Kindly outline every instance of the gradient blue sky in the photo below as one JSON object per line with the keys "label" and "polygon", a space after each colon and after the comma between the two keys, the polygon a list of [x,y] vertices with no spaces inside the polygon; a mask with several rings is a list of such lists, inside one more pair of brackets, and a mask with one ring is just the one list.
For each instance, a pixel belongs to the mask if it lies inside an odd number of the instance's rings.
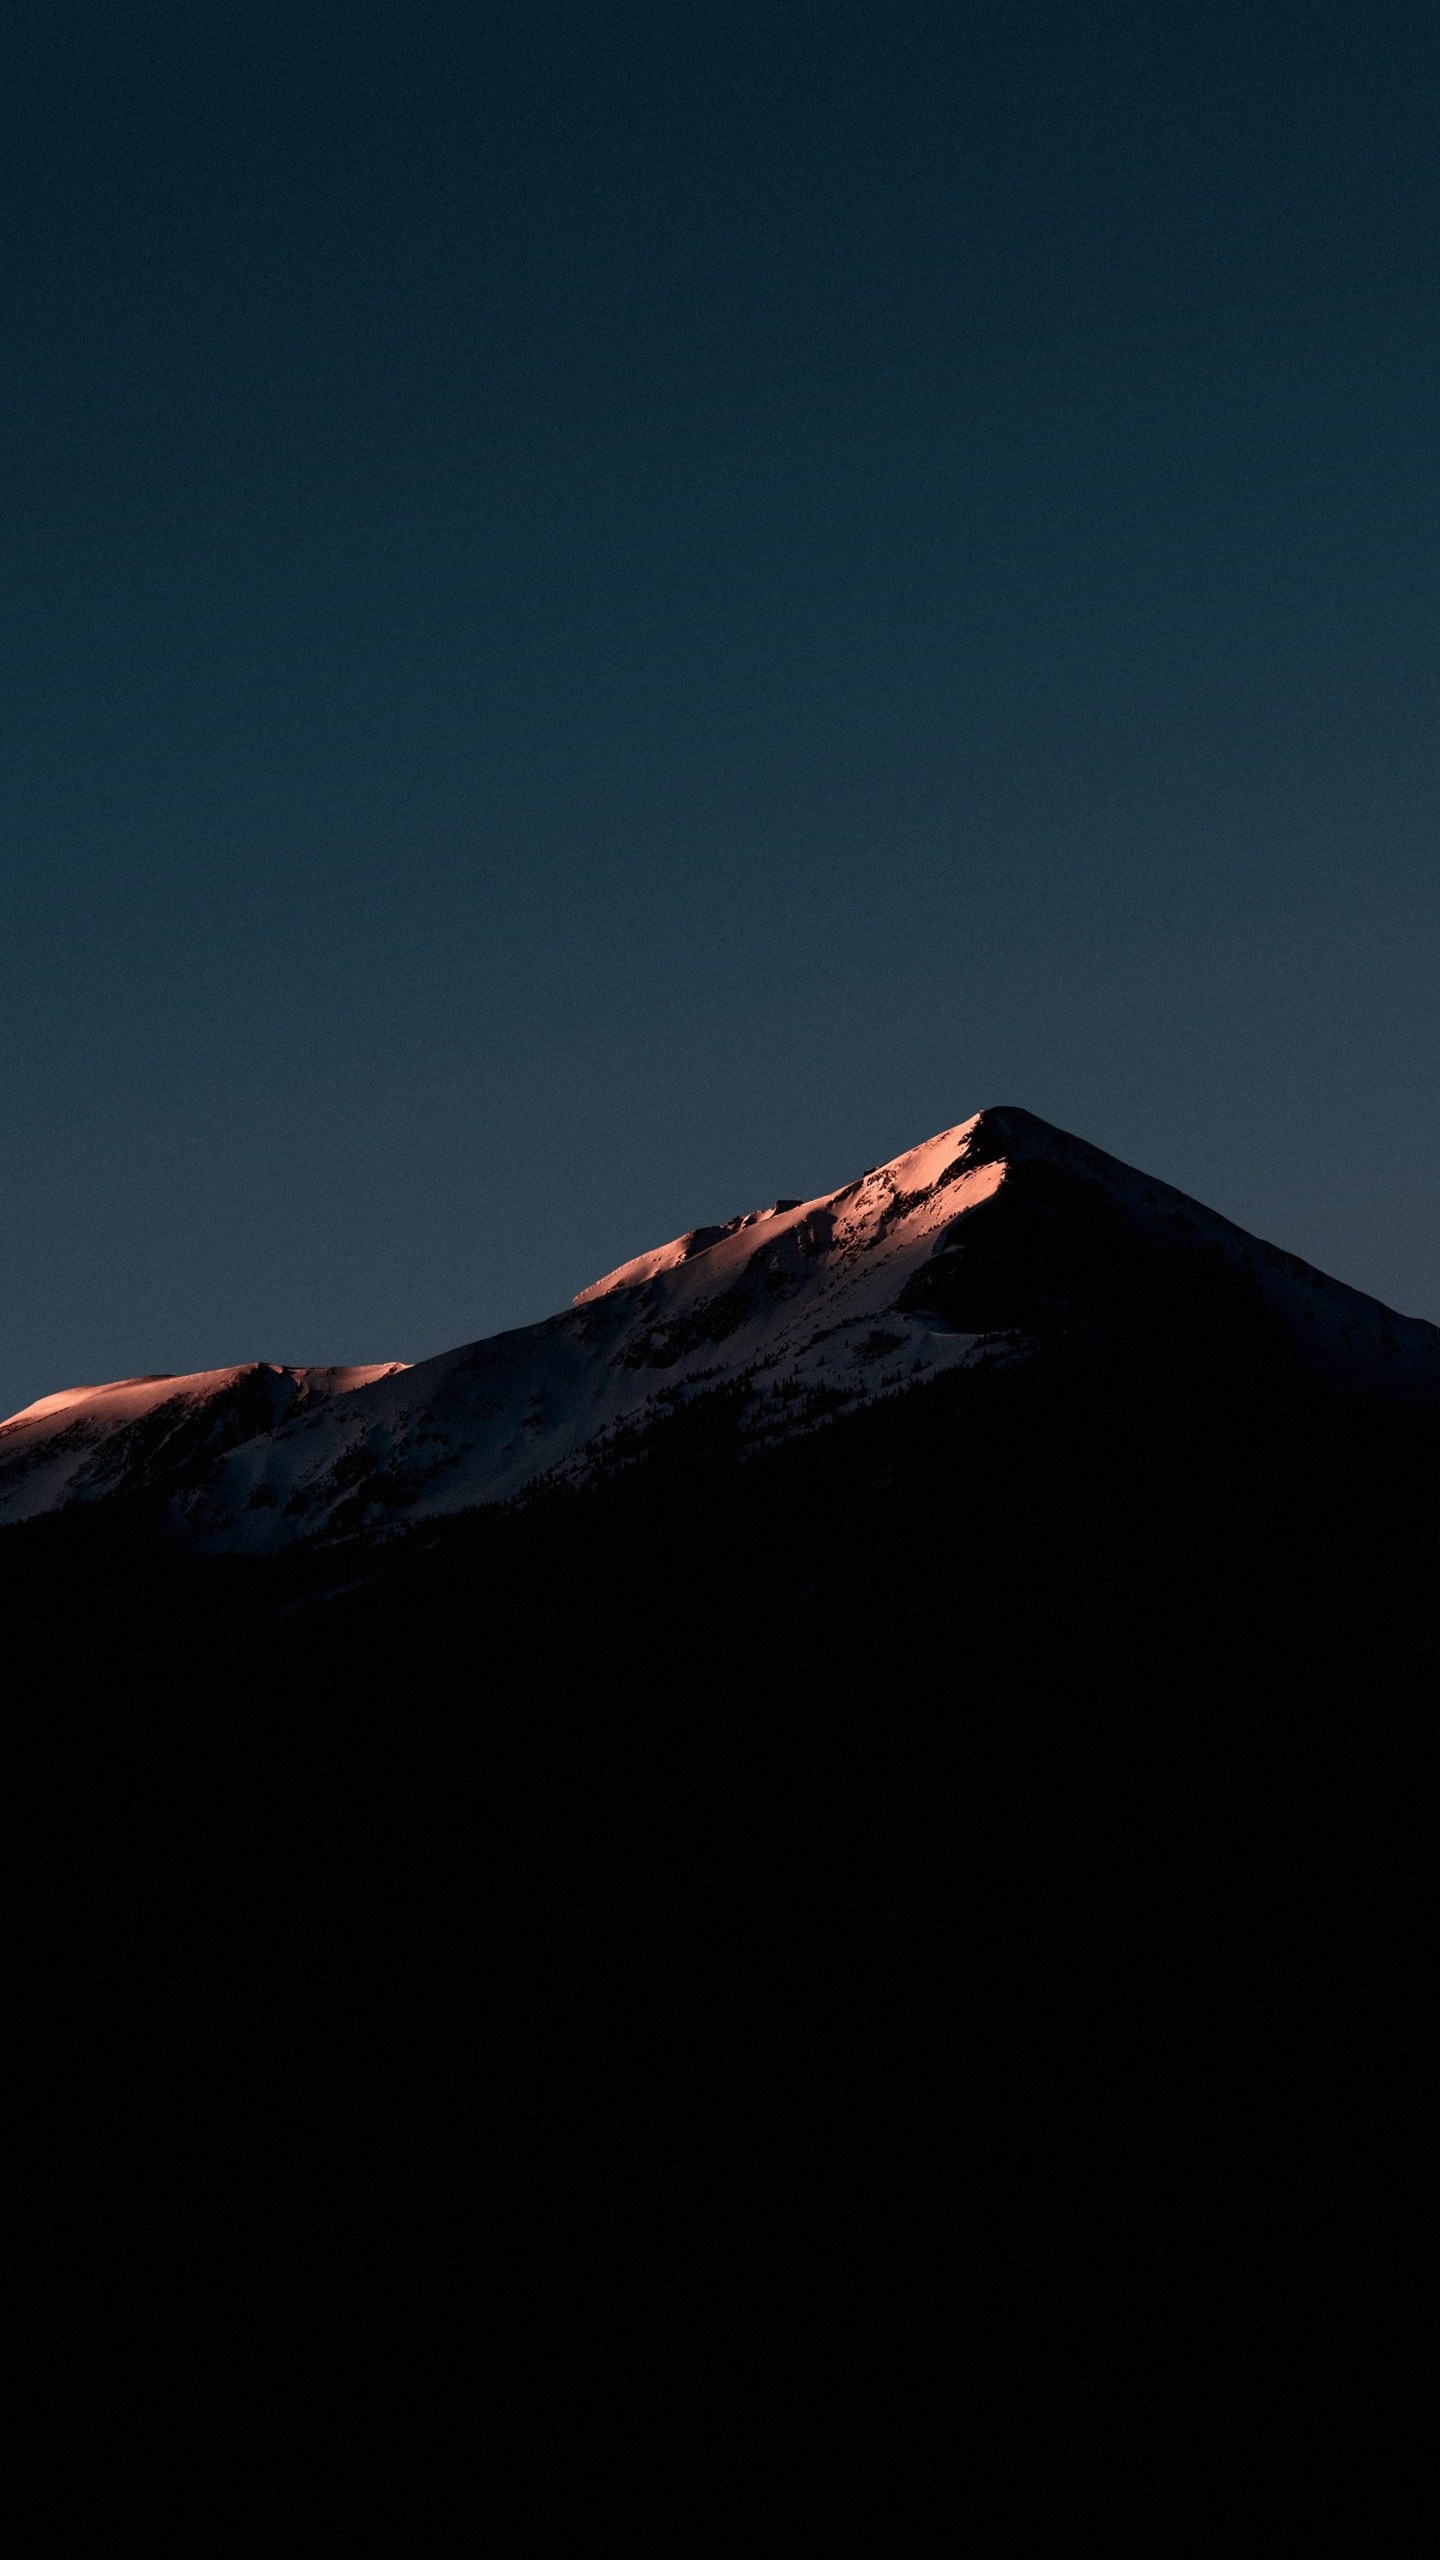
{"label": "gradient blue sky", "polygon": [[1440,1315],[1437,1149],[1438,22],[1432,8],[800,5],[185,5],[20,3],[8,14],[4,122],[0,812],[0,1412],[67,1382],[233,1361],[410,1358],[549,1311],[604,1268],[688,1225],[838,1182],[989,1101],[1022,1102],[1409,1311]]}

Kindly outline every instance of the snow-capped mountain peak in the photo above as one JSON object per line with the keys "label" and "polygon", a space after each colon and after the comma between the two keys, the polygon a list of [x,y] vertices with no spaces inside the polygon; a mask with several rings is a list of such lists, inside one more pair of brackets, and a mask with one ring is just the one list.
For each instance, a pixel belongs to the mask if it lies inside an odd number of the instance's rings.
{"label": "snow-capped mountain peak", "polygon": [[696,1228],[617,1267],[551,1319],[416,1363],[316,1371],[259,1364],[184,1377],[135,1379],[44,1397],[0,1428],[0,1521],[124,1491],[164,1496],[174,1532],[196,1545],[266,1552],[297,1538],[372,1533],[624,1466],[682,1406],[723,1389],[742,1447],[762,1447],[973,1364],[1014,1361],[1048,1340],[1100,1338],[1123,1345],[1127,1330],[1205,1326],[1209,1311],[1244,1299],[1305,1368],[1384,1395],[1423,1395],[1440,1366],[1440,1333],[1331,1280],[1177,1192],[1017,1108],[981,1111],[833,1191]]}

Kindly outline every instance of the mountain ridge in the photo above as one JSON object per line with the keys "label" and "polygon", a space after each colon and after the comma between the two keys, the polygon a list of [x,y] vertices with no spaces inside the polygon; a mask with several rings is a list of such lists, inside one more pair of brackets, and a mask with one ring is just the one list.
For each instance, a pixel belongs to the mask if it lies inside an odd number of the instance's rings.
{"label": "mountain ridge", "polygon": [[699,1399],[724,1393],[742,1413],[741,1445],[759,1449],[963,1368],[1016,1361],[1057,1338],[1140,1342],[1161,1330],[1180,1356],[1216,1322],[1221,1302],[1307,1372],[1387,1400],[1420,1401],[1440,1379],[1440,1329],[1393,1312],[1161,1182],[1016,1106],[990,1106],[827,1193],[697,1228],[621,1263],[548,1319],[414,1362],[294,1369],[262,1362],[168,1378],[155,1375],[44,1396],[0,1426],[0,1524],[125,1492],[159,1499],[170,1535],[201,1551],[262,1554],[301,1538],[364,1535],[589,1479],[634,1461],[655,1431]]}

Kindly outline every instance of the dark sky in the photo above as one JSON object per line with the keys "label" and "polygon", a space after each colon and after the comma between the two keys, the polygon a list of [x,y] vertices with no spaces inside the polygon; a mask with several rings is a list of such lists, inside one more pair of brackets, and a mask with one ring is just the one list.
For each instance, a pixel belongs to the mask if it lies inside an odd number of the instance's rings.
{"label": "dark sky", "polygon": [[1437,1185],[1437,42],[1433,6],[875,5],[426,5],[19,4],[7,12],[0,258],[3,263],[0,1160],[0,1412],[66,1382],[232,1361],[411,1358],[544,1313],[619,1259],[696,1222],[835,1184],[989,1101],[1021,1102],[1410,1311],[1440,1315]]}

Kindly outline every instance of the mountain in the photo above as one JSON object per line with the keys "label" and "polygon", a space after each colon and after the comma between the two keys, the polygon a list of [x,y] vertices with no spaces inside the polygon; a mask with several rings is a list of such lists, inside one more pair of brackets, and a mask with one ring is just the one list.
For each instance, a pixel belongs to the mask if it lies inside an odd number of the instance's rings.
{"label": "mountain", "polygon": [[1181,1364],[1205,1344],[1231,1364],[1287,1358],[1308,1376],[1396,1404],[1419,1404],[1440,1383],[1440,1334],[1319,1273],[1170,1188],[1016,1108],[985,1110],[823,1197],[786,1201],[688,1233],[619,1267],[549,1320],[410,1365],[295,1370],[262,1363],[181,1377],[147,1377],[47,1396],[0,1426],[0,1523],[120,1494],[163,1503],[169,1533],[195,1552],[269,1554],[302,1540],[374,1535],[550,1488],[594,1482],[635,1461],[680,1417],[722,1412],[739,1451],[759,1452],[955,1373],[1021,1363],[1058,1344],[1108,1343],[1123,1361],[1166,1349]]}
{"label": "mountain", "polygon": [[[86,2341],[96,2370],[77,2394],[124,2447],[195,2376],[198,2441],[222,2398],[268,2500],[341,2411],[361,2535],[369,2443],[398,2445],[421,2546],[451,2547],[445,2491],[477,2440],[615,2438],[636,2484],[635,2542],[695,2542],[693,2482],[754,2475],[763,2509],[733,2540],[814,2541],[814,2505],[775,2513],[767,2457],[801,2434],[844,2488],[852,2431],[898,2449],[869,2540],[928,2549],[961,2477],[962,2537],[1029,2551],[1057,2538],[1013,2503],[1047,2471],[1065,2508],[1061,2542],[1228,2548],[1234,2503],[1203,2508],[1221,2439],[1240,2447],[1275,2546],[1290,2547],[1323,2387],[1350,2417],[1415,2325],[1416,2235],[1429,2202],[1436,1336],[1023,1112],[992,1110],[830,1194],[698,1230],[613,1272],[548,1321],[404,1369],[242,1369],[76,1390],[15,1416],[0,1438],[7,1795],[24,1868],[14,1968],[32,2032],[10,2055],[39,2167],[20,2184],[44,2263],[26,2333],[42,2367]],[[1022,2415],[994,2515],[976,2525],[966,2463],[998,2385]],[[904,2501],[917,2443],[945,2475],[912,2527]],[[677,2362],[697,2378],[692,2425],[658,2424]],[[1373,2540],[1374,2466],[1364,2465],[1347,2534]],[[668,2452],[685,2495],[662,2511],[653,2478]],[[1156,2503],[1136,2504],[1145,2458],[1165,2472]]]}

